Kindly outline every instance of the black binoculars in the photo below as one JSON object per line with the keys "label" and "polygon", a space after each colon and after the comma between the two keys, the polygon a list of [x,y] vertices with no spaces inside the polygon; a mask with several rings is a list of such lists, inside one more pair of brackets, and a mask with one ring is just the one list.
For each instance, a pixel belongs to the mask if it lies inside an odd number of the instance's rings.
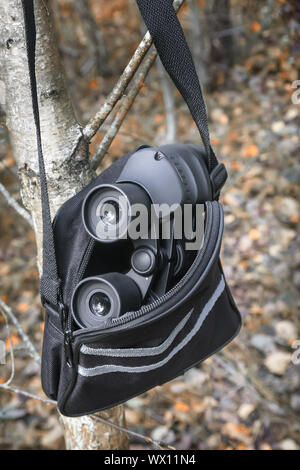
{"label": "black binoculars", "polygon": [[[153,302],[169,290],[187,271],[195,258],[196,250],[186,250],[186,242],[193,240],[195,225],[195,209],[197,205],[213,199],[211,180],[207,168],[205,153],[201,147],[193,144],[172,144],[159,147],[141,146],[130,156],[117,180],[114,184],[104,184],[94,187],[86,196],[82,206],[82,218],[85,230],[101,247],[102,252],[110,253],[115,260],[111,264],[107,261],[107,272],[86,277],[77,285],[72,298],[72,312],[73,318],[79,327],[84,328],[100,326],[128,312],[139,310],[141,306]],[[185,205],[190,205],[189,215],[180,218],[179,227],[175,224],[177,212],[181,216]],[[183,223],[187,228],[183,235]],[[101,258],[93,264],[101,263]]]}

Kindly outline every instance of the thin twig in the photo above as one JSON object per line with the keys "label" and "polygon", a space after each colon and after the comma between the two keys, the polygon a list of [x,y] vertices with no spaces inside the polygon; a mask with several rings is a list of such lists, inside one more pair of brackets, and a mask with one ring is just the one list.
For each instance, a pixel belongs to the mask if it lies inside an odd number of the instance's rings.
{"label": "thin twig", "polygon": [[246,377],[245,374],[237,370],[236,369],[232,362],[231,363],[227,357],[224,361],[221,357],[223,353],[218,354],[213,357],[214,362],[223,368],[228,374],[232,376],[235,384],[240,388],[245,387],[253,393],[265,407],[265,408],[270,410],[273,413],[281,415],[283,414],[283,410],[281,406],[276,402],[276,398],[260,388],[259,388],[257,383],[255,383],[255,387]]}
{"label": "thin twig", "polygon": [[9,386],[9,385],[13,379],[15,374],[15,364],[14,359],[13,342],[11,336],[10,328],[6,314],[3,312],[1,312],[6,324],[7,336],[9,338],[10,346],[10,351],[9,349],[11,360],[11,371],[10,376],[3,385],[2,383],[1,385],[5,387]]}
{"label": "thin twig", "polygon": [[100,422],[106,425],[108,425],[116,429],[124,432],[132,436],[145,441],[154,445],[163,450],[176,450],[175,448],[166,444],[161,441],[156,441],[149,437],[122,427],[103,418],[101,418],[95,415],[91,415],[91,417],[95,420]]}
{"label": "thin twig", "polygon": [[40,363],[41,359],[39,354],[36,349],[29,337],[25,332],[23,328],[9,306],[3,301],[1,297],[0,298],[0,308],[10,319],[17,329],[18,332],[28,350],[30,354],[36,362]]}
{"label": "thin twig", "polygon": [[[123,131],[120,129],[118,133],[118,134],[128,138],[134,141],[136,141],[141,143],[145,143],[145,138],[142,138],[142,136],[136,134],[130,130],[130,132],[124,131]],[[109,130],[110,126],[111,125],[105,124],[102,127],[102,131],[104,131],[105,132]],[[151,137],[150,136],[146,134],[146,138],[151,139]]]}
{"label": "thin twig", "polygon": [[42,402],[48,404],[55,405],[57,404],[56,401],[45,398],[38,395],[33,394],[27,391],[23,390],[4,384],[0,384],[0,388],[7,391],[13,392],[17,394],[31,399],[35,399]]}
{"label": "thin twig", "polygon": [[4,197],[9,205],[14,208],[16,212],[20,215],[33,227],[33,224],[31,216],[28,211],[21,207],[21,206],[10,194],[2,183],[0,183],[0,191],[1,193]]}
{"label": "thin twig", "polygon": [[102,140],[100,145],[97,151],[93,157],[91,161],[91,165],[93,169],[96,169],[99,165],[110,146],[125,118],[132,106],[136,96],[142,87],[145,79],[157,56],[157,52],[153,49],[149,56],[141,67],[139,72],[132,85],[127,95],[123,99],[122,103],[109,129]]}
{"label": "thin twig", "polygon": [[[89,140],[94,136],[102,124],[108,116],[116,104],[122,96],[128,85],[141,63],[147,52],[150,48],[152,43],[152,39],[149,32],[147,32],[135,52],[115,86],[103,105],[101,107],[97,114],[90,120],[83,130],[84,137]],[[185,0],[174,0],[173,5],[177,13]]]}
{"label": "thin twig", "polygon": [[167,126],[166,135],[166,143],[173,143],[176,139],[177,130],[176,113],[174,101],[174,96],[172,87],[171,82],[162,64],[160,58],[157,63],[158,75],[160,80],[163,97],[164,101],[166,116],[166,128]]}
{"label": "thin twig", "polygon": [[[160,442],[156,441],[149,437],[136,432],[125,428],[103,418],[99,417],[95,415],[91,415],[92,419],[93,419],[104,424],[112,427],[116,429],[124,432],[131,436],[152,444],[162,449],[176,450],[175,448],[164,443],[160,441]],[[44,403],[52,405],[57,405],[56,401],[42,397],[38,395],[33,394],[27,391],[13,387],[6,384],[0,384],[0,388],[4,390],[18,394],[31,399],[35,399]]]}

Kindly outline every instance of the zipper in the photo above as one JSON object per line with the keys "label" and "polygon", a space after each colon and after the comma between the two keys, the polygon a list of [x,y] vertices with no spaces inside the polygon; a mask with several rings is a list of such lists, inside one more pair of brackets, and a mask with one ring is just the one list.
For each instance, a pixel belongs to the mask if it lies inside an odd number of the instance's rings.
{"label": "zipper", "polygon": [[[64,351],[67,364],[69,367],[73,367],[73,350],[72,345],[74,338],[72,327],[72,319],[71,314],[68,307],[61,300],[58,305],[64,339]],[[86,269],[92,252],[94,248],[95,243],[94,239],[90,238],[87,245],[86,249],[80,264],[74,284],[75,287],[82,278]],[[53,228],[55,226],[60,208],[54,217],[53,224]]]}
{"label": "zipper", "polygon": [[73,361],[72,340],[72,333],[68,327],[67,323],[68,319],[68,310],[66,306],[65,306],[63,302],[59,301],[58,306],[62,329],[64,338],[64,342],[63,342],[66,361],[68,366],[71,367],[73,366]]}
{"label": "zipper", "polygon": [[[64,350],[67,364],[69,367],[73,367],[73,351],[72,344],[74,340],[73,332],[72,327],[72,320],[70,312],[68,308],[61,302],[59,304],[60,315],[62,327],[64,338]],[[83,276],[90,258],[92,252],[94,247],[95,241],[91,238],[89,241],[83,257],[77,274],[76,279],[75,285],[80,281]]]}
{"label": "zipper", "polygon": [[[95,245],[95,240],[92,238],[90,238],[80,265],[77,274],[76,279],[74,283],[73,288],[80,282],[83,277],[85,271],[87,267],[90,257]],[[67,328],[71,333],[71,338],[72,336],[72,320],[70,312],[69,312],[65,315],[67,316],[66,323]]]}

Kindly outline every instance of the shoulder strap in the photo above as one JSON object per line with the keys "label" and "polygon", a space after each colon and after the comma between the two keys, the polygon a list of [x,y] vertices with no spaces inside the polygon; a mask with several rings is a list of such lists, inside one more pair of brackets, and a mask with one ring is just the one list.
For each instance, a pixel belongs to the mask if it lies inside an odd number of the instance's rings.
{"label": "shoulder strap", "polygon": [[146,25],[150,33],[163,65],[187,104],[200,133],[206,151],[208,162],[209,173],[219,164],[210,143],[209,133],[206,109],[201,88],[191,53],[187,43],[181,26],[172,4],[172,0],[137,0],[137,3]]}
{"label": "shoulder strap", "polygon": [[22,4],[25,24],[25,32],[27,52],[31,91],[33,112],[36,130],[39,169],[41,190],[42,215],[43,229],[43,274],[41,278],[41,295],[43,303],[46,302],[55,307],[59,306],[60,296],[59,294],[60,286],[56,261],[53,227],[52,226],[47,185],[41,139],[39,110],[38,103],[36,78],[35,69],[35,59],[36,31],[33,0],[22,0]]}

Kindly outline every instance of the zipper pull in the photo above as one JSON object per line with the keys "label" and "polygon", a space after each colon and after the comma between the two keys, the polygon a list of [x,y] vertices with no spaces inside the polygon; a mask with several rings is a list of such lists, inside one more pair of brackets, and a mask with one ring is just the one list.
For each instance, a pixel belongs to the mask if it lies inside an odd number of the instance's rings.
{"label": "zipper pull", "polygon": [[64,304],[60,301],[58,304],[60,317],[61,322],[61,326],[64,333],[67,327],[67,309]]}
{"label": "zipper pull", "polygon": [[72,333],[70,330],[66,330],[64,333],[64,350],[67,364],[69,367],[73,367],[73,359],[72,342],[73,340]]}
{"label": "zipper pull", "polygon": [[68,327],[67,322],[67,309],[65,305],[61,302],[59,302],[59,306],[62,329],[64,334],[64,349],[66,360],[68,366],[71,367],[73,366],[73,358],[72,343],[73,339],[72,332]]}

